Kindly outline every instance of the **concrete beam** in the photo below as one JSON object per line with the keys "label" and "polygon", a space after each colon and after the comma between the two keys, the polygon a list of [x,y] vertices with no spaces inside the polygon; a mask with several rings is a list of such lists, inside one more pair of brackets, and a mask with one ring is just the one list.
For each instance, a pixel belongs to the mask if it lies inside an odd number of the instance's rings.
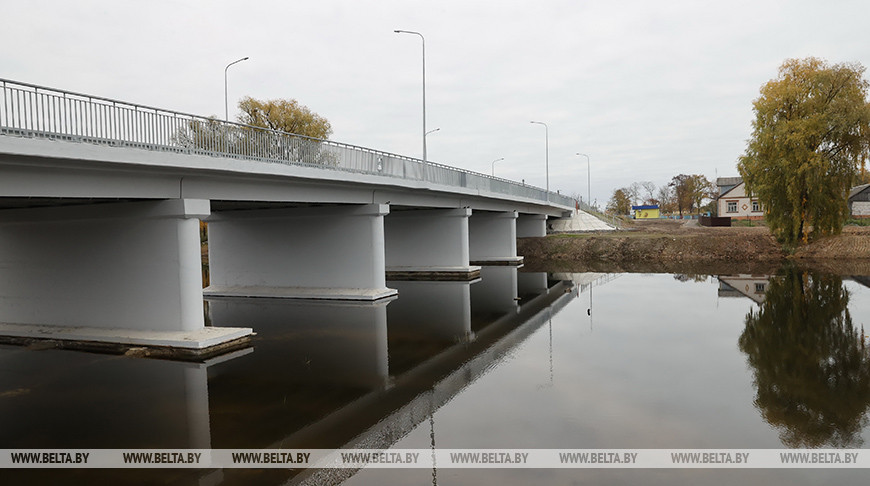
{"label": "concrete beam", "polygon": [[110,203],[0,211],[0,313],[0,336],[20,338],[45,338],[63,341],[80,341],[188,349],[201,351],[250,335],[251,329],[234,328],[217,331],[204,329],[199,228],[199,218],[209,215],[209,202],[201,200],[173,199],[130,203]]}
{"label": "concrete beam", "polygon": [[388,206],[380,204],[297,208],[230,211],[213,214],[208,223],[210,286],[203,292],[210,296],[271,297],[371,301],[395,295],[396,291],[385,286],[384,216],[390,212]]}
{"label": "concrete beam", "polygon": [[394,280],[472,280],[480,277],[480,267],[469,265],[469,239],[468,220],[471,215],[471,210],[467,208],[462,209],[416,210],[395,212],[385,217],[385,238],[387,279]]}
{"label": "concrete beam", "polygon": [[[155,199],[178,198],[220,200],[358,204],[387,203],[394,205],[433,208],[470,207],[474,210],[497,211],[519,210],[524,213],[539,213],[557,217],[574,208],[522,196],[488,191],[488,184],[479,185],[468,179],[467,186],[445,185],[436,182],[339,170],[326,170],[320,167],[294,165],[179,153],[11,136],[0,136],[0,197],[22,197],[151,198]],[[481,179],[471,174],[459,173],[462,178]]]}

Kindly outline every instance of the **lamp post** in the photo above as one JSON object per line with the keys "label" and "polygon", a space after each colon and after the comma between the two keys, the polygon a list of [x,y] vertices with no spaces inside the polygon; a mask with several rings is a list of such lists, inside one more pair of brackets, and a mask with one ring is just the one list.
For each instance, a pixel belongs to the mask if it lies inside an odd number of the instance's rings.
{"label": "lamp post", "polygon": [[225,121],[228,121],[228,100],[227,79],[227,72],[228,68],[234,64],[244,61],[249,59],[249,57],[245,57],[232,62],[225,67]]}
{"label": "lamp post", "polygon": [[577,153],[576,156],[583,156],[587,158],[587,198],[588,198],[587,202],[587,206],[591,207],[591,185],[590,180],[591,182],[590,171],[590,158],[588,155],[581,153]]}
{"label": "lamp post", "polygon": [[427,158],[426,137],[427,133],[426,128],[426,106],[425,83],[425,38],[421,33],[412,31],[398,30],[394,30],[395,33],[402,33],[418,35],[422,41],[422,82],[423,102],[422,106],[423,122],[423,163],[427,163]]}
{"label": "lamp post", "polygon": [[546,123],[538,121],[532,121],[529,123],[543,125],[545,128],[545,135],[546,157],[546,190],[549,195],[549,188],[548,165],[548,156],[549,152],[548,145],[548,127]]}
{"label": "lamp post", "polygon": [[496,162],[504,160],[503,156],[502,158],[497,159],[492,161],[492,175],[494,178],[494,165]]}

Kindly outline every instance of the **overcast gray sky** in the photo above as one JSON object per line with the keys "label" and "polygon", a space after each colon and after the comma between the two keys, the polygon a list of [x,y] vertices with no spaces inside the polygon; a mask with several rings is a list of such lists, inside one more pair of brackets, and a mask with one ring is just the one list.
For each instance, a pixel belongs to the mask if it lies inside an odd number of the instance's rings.
{"label": "overcast gray sky", "polygon": [[870,42],[866,39],[870,2],[835,0],[813,1],[677,1],[611,0],[590,2],[562,0],[438,1],[395,0],[219,1],[30,0],[3,4],[0,34],[0,77],[195,114],[224,116],[224,67],[244,55],[251,58],[229,68],[230,117],[239,98],[294,98],[331,121],[334,140],[422,158],[421,42],[418,36],[393,33],[397,29],[419,31],[426,39],[427,129],[441,128],[428,136],[428,160],[490,174],[493,159],[506,159],[495,164],[495,175],[544,187],[545,183],[545,127],[528,123],[539,120],[549,125],[549,187],[567,194],[587,192],[587,159],[574,155],[579,151],[591,156],[592,198],[603,205],[617,187],[648,180],[660,186],[679,173],[732,176],[751,130],[752,104],[761,85],[774,76],[785,58],[821,57],[831,62],[857,62],[870,66]]}

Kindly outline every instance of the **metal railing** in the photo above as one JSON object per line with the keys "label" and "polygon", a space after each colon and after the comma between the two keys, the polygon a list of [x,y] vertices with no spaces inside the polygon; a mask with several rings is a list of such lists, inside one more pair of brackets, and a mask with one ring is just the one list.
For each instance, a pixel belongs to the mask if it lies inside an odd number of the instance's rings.
{"label": "metal railing", "polygon": [[623,223],[620,219],[608,214],[602,212],[581,200],[577,202],[578,207],[582,210],[615,228],[620,229],[623,227]]}
{"label": "metal railing", "polygon": [[575,199],[539,188],[453,167],[371,149],[199,116],[17,82],[0,78],[2,101],[0,105],[0,134],[44,138],[190,154],[199,154],[362,173],[431,183],[523,198],[573,207]]}

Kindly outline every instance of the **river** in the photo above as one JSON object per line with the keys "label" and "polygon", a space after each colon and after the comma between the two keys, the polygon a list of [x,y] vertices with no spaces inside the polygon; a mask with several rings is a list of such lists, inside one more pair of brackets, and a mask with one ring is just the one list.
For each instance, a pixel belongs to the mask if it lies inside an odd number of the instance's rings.
{"label": "river", "polygon": [[[870,352],[865,329],[870,329],[870,277],[838,276],[787,267],[773,275],[717,275],[523,272],[511,267],[486,267],[477,282],[389,282],[400,291],[397,298],[372,304],[331,303],[264,299],[207,299],[205,307],[209,325],[253,327],[257,334],[249,348],[200,363],[181,362],[50,349],[44,346],[0,346],[0,449],[335,449],[426,450],[440,449],[523,450],[552,449],[640,450],[653,449],[862,449],[870,436],[867,413],[870,402]],[[169,484],[498,484],[787,484],[852,483],[867,478],[864,471],[840,469],[756,469],[744,470],[672,468],[656,470],[596,469],[462,469],[437,467],[409,469],[162,469],[136,473],[136,477]],[[89,483],[96,478],[124,483],[134,470],[87,470],[67,471],[2,471],[16,481],[35,480]]]}

